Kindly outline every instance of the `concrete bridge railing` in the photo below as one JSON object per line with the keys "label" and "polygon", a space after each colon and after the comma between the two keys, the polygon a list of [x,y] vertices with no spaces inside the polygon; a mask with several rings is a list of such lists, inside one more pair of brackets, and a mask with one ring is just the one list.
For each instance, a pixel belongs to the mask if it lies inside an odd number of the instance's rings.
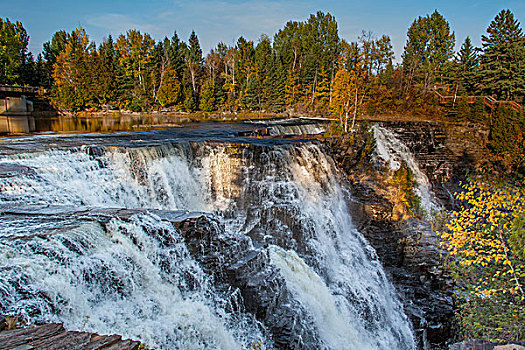
{"label": "concrete bridge railing", "polygon": [[33,103],[26,97],[36,95],[38,88],[32,87],[27,87],[5,86],[0,86],[0,133],[27,133],[35,130],[35,122],[32,115],[33,109]]}

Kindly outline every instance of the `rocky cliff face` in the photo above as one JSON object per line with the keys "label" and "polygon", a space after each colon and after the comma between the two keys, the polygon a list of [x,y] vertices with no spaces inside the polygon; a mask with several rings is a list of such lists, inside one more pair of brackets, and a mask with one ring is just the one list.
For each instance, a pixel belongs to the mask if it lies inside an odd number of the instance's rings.
{"label": "rocky cliff face", "polygon": [[[465,170],[474,166],[483,149],[475,140],[465,141],[462,135],[486,135],[474,127],[411,123],[384,123],[371,130],[363,124],[360,131],[347,138],[325,139],[325,147],[303,139],[254,138],[254,128],[205,130],[200,134],[193,130],[105,136],[89,136],[55,139],[14,141],[0,150],[0,249],[8,253],[0,257],[0,313],[17,314],[33,323],[60,321],[68,328],[122,334],[157,348],[250,348],[262,341],[268,348],[291,349],[386,349],[412,349],[414,331],[418,339],[417,348],[442,348],[454,335],[451,280],[443,266],[437,238],[429,221],[412,217],[405,191],[392,178],[400,159],[385,161],[383,152],[401,152],[416,181],[424,210],[454,205],[449,194]],[[402,295],[404,310],[391,282]],[[300,131],[315,129],[301,126]]]}
{"label": "rocky cliff face", "polygon": [[448,125],[436,123],[384,122],[375,124],[361,124],[358,132],[347,138],[332,138],[325,141],[331,151],[332,156],[349,181],[353,199],[352,208],[354,219],[360,230],[376,250],[382,262],[391,275],[398,290],[403,296],[405,310],[412,322],[421,348],[443,348],[454,338],[455,330],[452,293],[453,282],[448,271],[444,269],[442,253],[439,248],[439,240],[433,229],[433,223],[425,219],[418,219],[409,215],[400,216],[395,212],[399,202],[398,191],[392,180],[392,171],[378,160],[374,136],[370,129],[371,125],[377,125],[388,130],[409,149],[419,167],[429,180],[431,192],[445,209],[454,207],[453,192],[457,190],[459,181],[465,177],[466,172],[475,168],[483,161],[488,135],[488,131],[476,125]]}

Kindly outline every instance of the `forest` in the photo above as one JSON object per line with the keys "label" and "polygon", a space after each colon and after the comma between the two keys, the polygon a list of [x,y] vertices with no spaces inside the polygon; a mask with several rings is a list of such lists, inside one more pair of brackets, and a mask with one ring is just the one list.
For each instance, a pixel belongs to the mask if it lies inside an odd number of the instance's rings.
{"label": "forest", "polygon": [[[454,51],[455,35],[446,19],[437,11],[414,20],[409,28],[401,62],[394,65],[394,55],[390,37],[363,30],[356,42],[349,42],[339,36],[338,25],[335,16],[320,11],[301,22],[290,21],[271,38],[263,34],[256,44],[241,36],[233,47],[220,42],[205,56],[202,51],[197,34],[192,32],[187,42],[182,41],[175,31],[172,37],[156,41],[147,33],[131,29],[115,38],[109,36],[97,45],[81,26],[70,33],[63,30],[55,33],[35,59],[28,49],[29,35],[21,23],[0,18],[0,61],[3,68],[0,73],[0,84],[41,86],[45,89],[44,98],[49,107],[62,111],[98,111],[102,110],[141,111],[180,111],[229,112],[256,111],[264,113],[292,112],[336,117],[346,129],[351,119],[362,116],[387,115],[407,115],[449,118],[454,121],[469,121],[491,124],[493,149],[501,153],[523,154],[523,111],[513,110],[507,104],[499,104],[500,108],[487,108],[482,99],[469,104],[467,96],[484,95],[502,101],[525,103],[525,37],[518,21],[510,10],[503,10],[495,16],[481,39],[482,47],[474,47],[470,38],[466,38],[458,52]],[[452,103],[442,107],[436,100],[436,90],[445,95],[454,96]]]}
{"label": "forest", "polygon": [[430,108],[428,92],[435,86],[447,86],[447,93],[457,95],[490,95],[500,100],[511,100],[522,104],[525,97],[525,38],[519,23],[510,10],[502,10],[494,19],[481,39],[482,47],[477,49],[467,36],[458,53],[454,52],[455,36],[446,19],[436,10],[431,14],[415,19],[409,28],[401,64],[393,64],[394,54],[389,36],[363,31],[356,42],[348,42],[339,36],[337,20],[330,13],[317,12],[302,22],[290,21],[271,38],[262,34],[257,43],[239,37],[234,47],[221,42],[204,57],[196,32],[192,32],[187,42],[182,41],[175,31],[172,37],[156,41],[147,33],[131,29],[115,38],[109,36],[97,45],[81,26],[72,32],[58,31],[46,42],[36,60],[28,50],[29,35],[20,22],[0,19],[1,64],[0,84],[43,86],[53,106],[61,110],[100,110],[108,107],[134,111],[168,109],[176,111],[238,111],[243,110],[281,112],[289,108],[325,115],[335,115],[359,113],[370,115],[381,113],[440,113]]}
{"label": "forest", "polygon": [[[455,53],[456,38],[448,21],[437,11],[415,19],[408,29],[406,42],[400,63],[394,63],[394,53],[389,35],[363,31],[356,42],[349,42],[339,36],[337,19],[329,13],[317,12],[304,21],[290,21],[272,37],[263,34],[256,43],[240,36],[233,47],[221,42],[204,56],[196,33],[192,32],[186,43],[176,34],[158,41],[147,33],[131,29],[115,38],[109,36],[97,45],[81,26],[72,32],[58,31],[43,45],[42,52],[35,58],[28,50],[29,35],[21,23],[0,18],[0,84],[40,86],[48,107],[60,111],[134,111],[233,113],[247,111],[325,116],[339,120],[339,131],[344,132],[353,129],[353,121],[379,115],[435,118],[453,122],[477,123],[490,130],[489,145],[494,155],[494,162],[503,164],[512,175],[508,183],[485,178],[467,184],[457,200],[466,206],[449,214],[440,234],[456,264],[453,269],[460,286],[458,321],[465,336],[495,339],[524,339],[525,294],[523,284],[525,280],[524,205],[523,176],[525,172],[525,95],[525,37],[518,21],[510,10],[503,10],[496,15],[481,38],[482,47],[475,47],[468,36]],[[488,96],[491,101],[504,101],[489,107],[483,98],[472,100],[471,96]],[[453,96],[453,100],[441,104],[438,95]]]}

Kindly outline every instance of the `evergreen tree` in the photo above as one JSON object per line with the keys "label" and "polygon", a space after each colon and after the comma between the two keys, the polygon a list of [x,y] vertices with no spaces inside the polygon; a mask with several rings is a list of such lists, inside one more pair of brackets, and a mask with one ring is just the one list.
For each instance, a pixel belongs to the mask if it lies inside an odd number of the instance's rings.
{"label": "evergreen tree", "polygon": [[[186,81],[190,84],[193,102],[190,104],[193,106],[192,110],[198,106],[198,97],[202,72],[202,66],[203,62],[202,51],[200,46],[199,40],[194,30],[189,36],[188,46],[186,52]],[[190,106],[187,102],[185,106]]]}
{"label": "evergreen tree", "polygon": [[42,54],[38,54],[37,59],[34,64],[34,74],[35,74],[32,85],[35,86],[45,87],[48,81],[48,75],[47,70],[46,63],[43,58]]}
{"label": "evergreen tree", "polygon": [[9,19],[5,19],[0,18],[0,84],[23,84],[24,69],[28,68],[27,64],[31,62],[32,63],[31,57],[27,50],[29,39],[29,37],[21,22],[12,23]]}
{"label": "evergreen tree", "polygon": [[45,62],[43,76],[44,83],[41,85],[46,88],[51,88],[54,82],[52,77],[53,73],[53,68],[55,63],[58,56],[65,48],[68,38],[68,33],[64,29],[53,34],[51,41],[43,43],[43,58]]}
{"label": "evergreen tree", "polygon": [[477,70],[479,65],[479,61],[476,48],[472,44],[470,38],[467,36],[464,42],[461,47],[460,51],[456,60],[456,76],[457,82],[461,87],[458,93],[463,93],[464,91],[468,93],[473,93],[475,89],[475,85],[477,84]]}
{"label": "evergreen tree", "polygon": [[186,111],[195,111],[197,108],[196,102],[194,96],[193,91],[190,85],[184,84],[183,85],[183,99],[182,108]]}
{"label": "evergreen tree", "polygon": [[99,48],[95,58],[94,67],[95,71],[92,73],[95,77],[95,96],[99,103],[100,104],[107,104],[112,103],[116,100],[118,92],[118,85],[116,70],[117,60],[117,56],[112,37],[110,36],[105,40],[103,41]]}
{"label": "evergreen tree", "polygon": [[449,24],[436,9],[430,16],[420,17],[413,22],[407,33],[408,39],[402,56],[403,60],[403,70],[408,79],[409,83],[413,82],[422,83],[425,88],[436,82],[443,83],[450,73],[451,63],[454,53],[453,51],[455,40],[454,32],[451,32]]}
{"label": "evergreen tree", "polygon": [[240,37],[237,42],[235,49],[236,53],[236,62],[235,66],[236,70],[235,74],[238,88],[239,86],[239,94],[244,95],[245,91],[244,89],[247,87],[247,80],[249,76],[255,73],[255,65],[254,61],[255,57],[255,49],[252,41],[248,41],[242,37]]}
{"label": "evergreen tree", "polygon": [[200,110],[210,112],[216,110],[215,88],[213,80],[209,79],[204,82],[202,86],[200,103],[199,108]]}
{"label": "evergreen tree", "polygon": [[263,108],[267,108],[270,97],[270,81],[271,67],[269,66],[273,65],[273,55],[270,41],[267,36],[262,36],[259,43],[256,48],[255,53],[255,59],[256,75],[260,88],[258,100]]}
{"label": "evergreen tree", "polygon": [[509,100],[516,100],[523,101],[523,97],[525,93],[525,39],[519,23],[514,17],[510,10],[502,10],[492,21],[487,29],[487,35],[482,36],[483,53],[481,57],[480,73],[482,80],[483,88],[487,94],[496,94],[500,99]]}
{"label": "evergreen tree", "polygon": [[223,75],[226,69],[224,61],[224,57],[223,53],[226,49],[223,49],[224,44],[220,42],[216,48],[212,49],[206,58],[205,62],[205,66],[207,75],[206,79],[210,80],[213,82],[215,93],[215,104],[217,108],[225,108],[226,96],[222,88],[224,86],[225,82]]}
{"label": "evergreen tree", "polygon": [[185,67],[185,44],[179,40],[179,37],[175,31],[169,43],[169,45],[165,44],[164,50],[166,50],[169,61],[169,64],[175,72],[178,80],[182,81],[184,71]]}
{"label": "evergreen tree", "polygon": [[177,77],[175,69],[168,65],[164,73],[163,79],[158,91],[157,96],[158,103],[163,107],[172,105],[176,105],[179,101],[181,97],[181,84]]}
{"label": "evergreen tree", "polygon": [[260,95],[260,87],[257,79],[255,75],[249,76],[246,83],[246,87],[244,89],[243,99],[243,103],[245,107],[251,110],[256,110],[261,108],[259,97]]}
{"label": "evergreen tree", "polygon": [[285,88],[286,80],[285,71],[281,62],[279,58],[273,53],[271,60],[270,69],[270,74],[268,79],[269,87],[269,100],[267,101],[268,109],[273,112],[279,112],[284,109],[285,101]]}

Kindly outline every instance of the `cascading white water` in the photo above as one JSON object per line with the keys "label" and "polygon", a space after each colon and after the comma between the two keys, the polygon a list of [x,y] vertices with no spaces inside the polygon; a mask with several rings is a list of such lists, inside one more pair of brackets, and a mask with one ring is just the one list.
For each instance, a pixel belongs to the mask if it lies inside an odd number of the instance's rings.
{"label": "cascading white water", "polygon": [[429,216],[435,212],[439,211],[440,207],[436,202],[432,193],[430,182],[425,174],[419,167],[410,149],[391,131],[383,127],[374,124],[372,127],[376,144],[377,155],[393,170],[398,170],[403,162],[409,167],[417,184],[416,193],[421,199],[421,206]]}
{"label": "cascading white water", "polygon": [[[243,198],[252,198],[248,206],[260,208],[270,213],[264,219],[281,220],[280,230],[286,231],[287,214],[282,217],[282,208],[295,215],[302,235],[300,239],[314,266],[310,268],[295,252],[273,248],[271,256],[272,262],[281,269],[289,286],[296,297],[311,312],[327,348],[334,349],[409,349],[414,347],[411,329],[399,301],[378,260],[374,250],[354,227],[347,205],[348,195],[339,182],[334,166],[330,159],[315,144],[306,144],[294,149],[272,149],[261,155],[260,167],[248,166],[236,177],[242,177]],[[257,225],[265,226],[260,217],[252,218],[241,208],[237,208],[237,216],[228,222],[233,222],[232,227],[246,234]],[[237,158],[214,155],[221,158],[221,164],[238,163]],[[239,217],[243,217],[244,225],[239,230]],[[263,233],[272,236],[272,228]],[[208,177],[212,178],[218,174],[208,173]]]}
{"label": "cascading white water", "polygon": [[285,125],[277,124],[270,127],[270,134],[275,135],[313,135],[322,133],[326,131],[326,129],[320,125],[313,124],[295,125]]}
{"label": "cascading white water", "polygon": [[[271,262],[279,267],[294,298],[302,304],[313,319],[323,347],[331,349],[411,349],[415,347],[409,323],[373,249],[353,226],[347,203],[349,197],[340,182],[332,163],[315,144],[269,147],[256,156],[249,148],[227,148],[223,146],[200,146],[198,157],[184,148],[168,146],[161,150],[155,147],[107,149],[101,156],[91,156],[82,151],[54,151],[3,158],[0,162],[30,167],[34,172],[14,177],[0,178],[0,203],[51,204],[81,206],[206,211],[214,211],[221,215],[229,230],[245,234],[257,227],[266,225],[262,218],[252,213],[266,213],[264,218],[280,220],[280,224],[265,228],[264,234],[273,244],[272,237],[301,235],[284,241],[285,249],[272,245],[270,249]],[[53,295],[65,309],[41,311],[45,320],[60,320],[73,329],[85,328],[97,332],[118,333],[145,341],[149,345],[161,348],[197,348],[206,344],[211,348],[235,348],[263,338],[250,321],[238,322],[220,307],[206,277],[185,251],[179,238],[170,271],[161,271],[158,255],[162,248],[147,235],[144,225],[162,225],[153,216],[136,216],[130,224],[115,219],[108,225],[109,238],[94,224],[73,230],[72,236],[79,235],[89,248],[82,252],[81,257],[58,259],[52,263],[38,253],[25,250],[11,242],[1,247],[10,253],[1,256],[0,266],[21,266],[17,273],[26,274],[30,289]],[[92,271],[108,269],[124,286],[125,293],[108,293],[94,282],[83,284],[78,280],[87,268]],[[189,269],[199,282],[195,290],[186,293],[177,281],[185,272],[179,269]],[[41,238],[36,244],[60,250],[60,239],[69,239],[69,231],[50,238]],[[24,301],[12,301],[10,308],[22,309]],[[9,282],[0,278],[0,288],[9,288]],[[301,228],[292,234],[289,221]],[[44,272],[39,266],[50,266]],[[288,249],[295,244],[298,251]],[[285,213],[278,218],[276,212]]]}
{"label": "cascading white water", "polygon": [[0,179],[1,192],[0,202],[21,201],[25,204],[39,204],[80,205],[98,207],[164,209],[170,210],[183,209],[193,211],[206,210],[199,182],[188,162],[175,147],[159,153],[155,147],[135,149],[115,149],[98,158],[91,157],[86,152],[54,150],[44,153],[20,155],[3,161],[23,165],[36,170],[36,175],[17,178]]}
{"label": "cascading white water", "polygon": [[[1,221],[3,235],[0,239],[0,265],[2,272],[0,279],[0,294],[4,298],[0,303],[0,310],[21,314],[34,321],[52,321],[63,322],[66,328],[86,330],[106,334],[117,333],[130,338],[139,339],[152,347],[164,349],[244,349],[253,341],[262,337],[258,330],[241,317],[234,318],[222,309],[212,293],[209,278],[189,255],[181,237],[170,224],[148,214],[137,214],[127,222],[113,218],[104,230],[96,221],[69,226],[61,222],[57,228],[61,231],[47,237],[38,237],[38,233],[42,228],[42,222],[13,226],[11,221]],[[167,246],[163,245],[149,233],[154,230],[161,230],[175,242]],[[32,237],[20,240],[4,239],[17,236]]]}

